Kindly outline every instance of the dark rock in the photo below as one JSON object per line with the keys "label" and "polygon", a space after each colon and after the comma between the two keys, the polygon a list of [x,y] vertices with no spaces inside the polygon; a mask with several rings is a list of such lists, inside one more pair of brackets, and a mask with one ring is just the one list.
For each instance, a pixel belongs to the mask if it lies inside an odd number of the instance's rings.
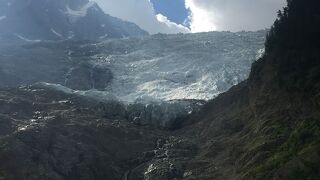
{"label": "dark rock", "polygon": [[113,77],[112,71],[109,69],[104,67],[94,66],[92,70],[92,74],[93,88],[100,90],[104,90],[105,88],[109,86],[112,81]]}
{"label": "dark rock", "polygon": [[[135,159],[137,154],[150,151],[154,148],[154,143],[159,137],[158,130],[154,130],[135,126],[123,119],[117,120],[108,119],[101,116],[96,110],[96,105],[86,99],[53,91],[27,87],[19,89],[0,90],[1,107],[0,118],[1,129],[0,138],[0,177],[6,179],[100,179],[121,179],[123,175],[130,167],[126,162],[132,159]],[[17,115],[10,113],[19,110]],[[24,108],[27,103],[29,108]]]}
{"label": "dark rock", "polygon": [[201,106],[197,101],[187,100],[182,101],[171,101],[165,102],[158,103],[160,102],[139,103],[129,104],[127,108],[127,119],[137,124],[144,125],[151,125],[167,129],[175,129],[179,128],[185,118],[192,112],[197,112]]}
{"label": "dark rock", "polygon": [[92,73],[90,67],[83,65],[83,66],[72,68],[68,74],[67,75],[65,85],[70,88],[76,90],[88,90],[93,88],[92,75]]}

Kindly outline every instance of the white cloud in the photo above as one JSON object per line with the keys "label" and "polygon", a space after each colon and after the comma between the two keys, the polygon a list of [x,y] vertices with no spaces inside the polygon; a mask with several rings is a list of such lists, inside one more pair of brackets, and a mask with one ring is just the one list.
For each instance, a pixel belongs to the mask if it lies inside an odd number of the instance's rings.
{"label": "white cloud", "polygon": [[157,14],[156,16],[158,21],[170,28],[171,30],[179,28],[178,29],[178,31],[181,32],[190,32],[190,30],[186,27],[180,24],[177,24],[171,21],[165,16],[161,14]]}
{"label": "white cloud", "polygon": [[276,17],[277,10],[281,9],[285,4],[285,0],[185,0],[186,7],[190,12],[189,21],[190,27],[192,32],[197,32],[217,30],[219,31],[224,30],[234,31],[249,30],[257,30],[267,28],[271,26]]}
{"label": "white cloud", "polygon": [[189,8],[190,13],[189,18],[188,16],[190,23],[190,28],[192,32],[214,31],[217,29],[216,24],[215,15],[213,9],[212,11],[208,11],[204,9],[204,8],[200,6],[192,0],[185,0],[185,5],[188,10]]}
{"label": "white cloud", "polygon": [[165,16],[160,14],[156,14],[152,4],[149,0],[93,0],[97,2],[104,11],[112,16],[120,18],[124,20],[132,22],[136,24],[142,28],[152,34],[161,33],[180,33],[178,32],[187,33],[191,31],[186,27],[172,22]]}
{"label": "white cloud", "polygon": [[184,25],[177,24],[171,21],[165,16],[161,14],[156,14],[153,6],[150,0],[91,0],[97,2],[107,14],[120,18],[127,21],[133,22],[145,30],[152,34],[159,33],[177,33],[181,32],[185,33],[192,32],[223,31],[260,30],[259,29],[269,28],[275,20],[277,12],[280,9],[285,5],[286,0],[185,0],[185,5],[189,12],[189,16],[186,21],[189,28]]}

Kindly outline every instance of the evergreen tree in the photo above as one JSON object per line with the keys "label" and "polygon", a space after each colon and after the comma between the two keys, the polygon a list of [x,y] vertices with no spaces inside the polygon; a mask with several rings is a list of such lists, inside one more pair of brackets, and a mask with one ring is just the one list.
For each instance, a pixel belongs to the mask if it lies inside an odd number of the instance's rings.
{"label": "evergreen tree", "polygon": [[278,12],[278,17],[267,36],[266,47],[266,53],[270,53],[274,48],[281,49],[295,49],[316,48],[320,47],[319,39],[320,33],[320,0],[287,0],[288,6],[283,9],[283,10]]}

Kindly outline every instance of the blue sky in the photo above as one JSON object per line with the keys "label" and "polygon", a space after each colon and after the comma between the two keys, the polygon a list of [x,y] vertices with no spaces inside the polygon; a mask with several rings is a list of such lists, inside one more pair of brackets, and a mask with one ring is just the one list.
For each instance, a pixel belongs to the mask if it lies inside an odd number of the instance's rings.
{"label": "blue sky", "polygon": [[185,1],[183,0],[151,0],[152,3],[157,14],[159,14],[159,13],[167,17],[168,17],[169,20],[174,22],[178,24],[183,24],[188,17],[188,11],[185,7]]}
{"label": "blue sky", "polygon": [[253,31],[270,28],[276,18],[277,11],[283,7],[286,3],[286,0],[91,0],[99,3],[99,4],[106,13],[124,20],[132,22],[136,24],[151,34],[162,33],[192,33],[214,31],[233,31],[233,32],[245,30],[249,31]]}

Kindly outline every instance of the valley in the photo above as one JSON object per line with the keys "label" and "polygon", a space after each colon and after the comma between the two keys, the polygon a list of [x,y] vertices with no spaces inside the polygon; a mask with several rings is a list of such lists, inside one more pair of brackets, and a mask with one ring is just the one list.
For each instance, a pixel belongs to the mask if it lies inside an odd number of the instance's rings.
{"label": "valley", "polygon": [[187,34],[149,34],[134,24],[105,14],[96,3],[86,0],[32,0],[21,2],[17,0],[2,0],[0,4],[0,180],[186,180],[317,180],[320,176],[320,56],[319,52],[320,32],[320,3],[316,0],[305,1],[288,0],[288,6],[278,13],[278,17],[271,29],[256,31],[226,32],[210,32]]}

